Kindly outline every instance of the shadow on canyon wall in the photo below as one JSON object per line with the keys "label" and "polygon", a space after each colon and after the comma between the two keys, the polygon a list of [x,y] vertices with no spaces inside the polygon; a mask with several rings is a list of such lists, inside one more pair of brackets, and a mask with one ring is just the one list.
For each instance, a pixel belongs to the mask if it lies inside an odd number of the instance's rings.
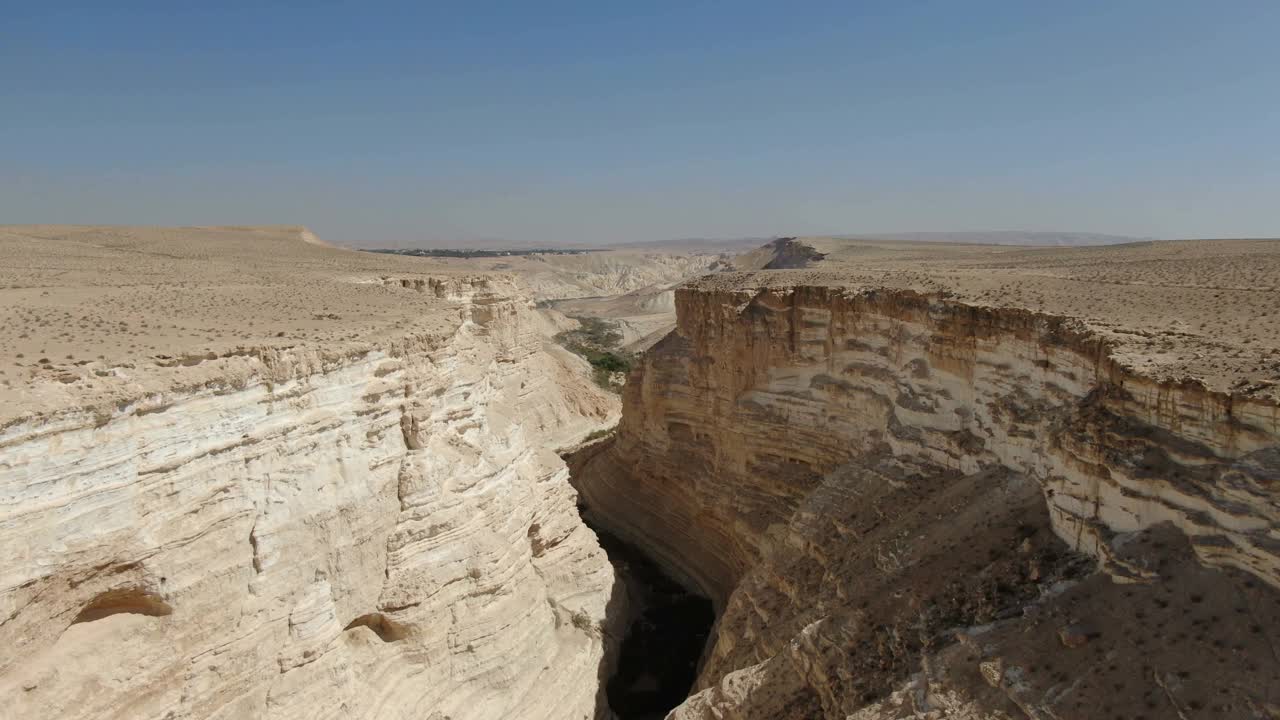
{"label": "shadow on canyon wall", "polygon": [[592,522],[589,508],[581,508],[584,520],[595,532],[626,588],[628,613],[626,618],[610,618],[610,627],[626,628],[611,671],[604,680],[608,706],[619,720],[660,720],[687,697],[696,678],[699,662],[715,619],[710,599],[691,592],[668,576],[639,549],[621,540]]}

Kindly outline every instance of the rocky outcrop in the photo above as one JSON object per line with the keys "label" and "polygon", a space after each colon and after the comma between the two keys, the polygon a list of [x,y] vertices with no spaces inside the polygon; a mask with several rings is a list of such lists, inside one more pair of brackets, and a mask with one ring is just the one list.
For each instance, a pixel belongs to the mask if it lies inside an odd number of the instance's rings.
{"label": "rocky outcrop", "polygon": [[578,517],[565,466],[553,452],[611,420],[612,402],[573,364],[582,362],[544,340],[536,311],[503,279],[451,277],[413,287],[453,304],[440,332],[395,334],[354,351],[309,344],[207,357],[155,370],[174,382],[145,386],[136,375],[104,405],[72,405],[14,416],[0,428],[0,685],[6,716],[36,718],[590,718],[596,712],[606,607],[621,600],[604,554]]}
{"label": "rocky outcrop", "polygon": [[1015,309],[981,308],[907,291],[807,287],[729,290],[696,285],[677,291],[678,329],[650,350],[625,387],[623,419],[615,439],[576,459],[575,481],[598,523],[653,554],[670,572],[713,598],[719,617],[692,697],[673,714],[678,718],[1258,717],[1279,707],[1270,683],[1280,669],[1272,648],[1280,574],[1276,483],[1280,478],[1280,409],[1269,397],[1221,392],[1194,381],[1155,380],[1122,363],[1109,342],[1069,319]]}
{"label": "rocky outcrop", "polygon": [[825,255],[808,242],[794,237],[783,237],[771,241],[751,252],[742,255],[734,259],[733,264],[737,270],[770,270],[807,268],[824,259]]}

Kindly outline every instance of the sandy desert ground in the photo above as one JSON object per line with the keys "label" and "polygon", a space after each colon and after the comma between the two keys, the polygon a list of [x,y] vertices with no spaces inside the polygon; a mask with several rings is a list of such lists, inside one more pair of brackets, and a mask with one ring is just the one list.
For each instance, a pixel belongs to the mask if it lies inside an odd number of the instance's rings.
{"label": "sandy desert ground", "polygon": [[468,260],[407,257],[361,252],[330,246],[302,227],[200,227],[176,228],[50,226],[0,226],[0,400],[5,418],[62,404],[108,398],[123,385],[173,382],[175,370],[256,348],[284,348],[307,343],[323,345],[334,353],[358,352],[372,342],[408,332],[443,332],[449,324],[437,311],[449,304],[431,293],[405,292],[403,287],[441,277],[502,276],[523,284],[531,298],[558,298],[623,293],[655,283],[670,284],[699,272],[714,256],[628,251],[558,256]]}
{"label": "sandy desert ground", "polygon": [[811,238],[799,238],[793,242],[813,247],[825,257],[803,263],[802,268],[721,274],[700,281],[699,285],[730,287],[817,285],[849,287],[852,291],[879,287],[912,289],[927,294],[940,294],[975,306],[1023,308],[1037,313],[1072,318],[1114,342],[1124,363],[1160,378],[1195,378],[1213,388],[1275,396],[1280,390],[1280,240],[1202,240],[1146,242],[1095,247],[1043,248]]}
{"label": "sandy desert ground", "polygon": [[[471,260],[413,258],[358,252],[329,246],[301,227],[130,228],[59,226],[0,226],[0,399],[12,408],[38,382],[54,380],[86,392],[120,369],[135,373],[250,347],[281,347],[306,342],[339,345],[368,341],[412,325],[425,330],[438,321],[428,310],[437,302],[431,295],[397,293],[397,283],[435,276],[501,272],[521,278],[539,300],[571,298],[564,310],[623,320],[629,343],[659,334],[674,321],[673,309],[663,289],[681,278],[724,266],[713,253],[702,256],[624,251],[599,254]],[[1216,388],[1274,394],[1280,377],[1280,240],[1210,240],[1150,242],[1083,248],[1042,248],[817,238],[799,238],[826,256],[797,269],[717,273],[703,283],[738,286],[817,284],[863,288],[880,286],[946,294],[977,306],[1013,307],[1076,319],[1122,344],[1127,362],[1160,377],[1195,377]],[[737,267],[763,267],[770,252],[740,255]]]}
{"label": "sandy desert ground", "polygon": [[[622,251],[599,254],[469,260],[401,257],[331,247],[301,227],[132,228],[61,226],[0,226],[0,399],[9,409],[36,408],[51,398],[41,391],[50,383],[82,396],[108,390],[112,379],[256,347],[285,347],[300,343],[322,343],[335,348],[370,341],[412,326],[426,331],[440,322],[429,310],[439,302],[429,294],[398,292],[400,281],[498,272],[520,278],[538,299],[562,299],[565,311],[621,320],[628,342],[641,349],[674,324],[674,313],[665,288],[690,275],[726,266],[719,255],[681,255],[682,248],[666,248],[662,254]],[[759,271],[774,251],[740,254],[736,265],[746,272],[717,273],[701,283],[728,286],[820,284],[862,288],[882,286],[946,294],[977,306],[1010,307],[1075,318],[1122,345],[1122,357],[1134,367],[1158,376],[1198,378],[1212,387],[1252,393],[1277,393],[1280,380],[1280,240],[1207,240],[1140,243],[1080,248],[1041,248],[818,238],[797,239],[825,255],[796,269]]]}

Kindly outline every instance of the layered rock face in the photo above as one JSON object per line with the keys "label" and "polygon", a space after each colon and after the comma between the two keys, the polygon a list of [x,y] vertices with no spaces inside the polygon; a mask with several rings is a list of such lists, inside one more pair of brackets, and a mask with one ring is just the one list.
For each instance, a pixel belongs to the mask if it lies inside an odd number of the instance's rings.
{"label": "layered rock face", "polygon": [[793,237],[775,239],[755,250],[735,257],[732,262],[738,270],[796,269],[809,267],[825,258],[824,253],[820,252],[809,242],[801,241]]}
{"label": "layered rock face", "polygon": [[1023,310],[980,308],[906,290],[849,291],[828,287],[732,290],[698,286],[677,290],[678,329],[650,351],[625,388],[623,420],[614,440],[588,448],[576,460],[575,481],[599,523],[650,552],[673,574],[712,597],[719,615],[692,697],[672,713],[678,718],[1268,717],[1280,707],[1274,686],[1280,667],[1272,648],[1280,580],[1276,483],[1280,480],[1280,410],[1269,396],[1232,395],[1193,381],[1157,381],[1122,365],[1109,342],[1073,321]]}
{"label": "layered rock face", "polygon": [[0,427],[0,693],[6,718],[590,718],[596,712],[606,606],[617,601],[612,568],[577,514],[565,467],[553,451],[611,420],[614,405],[574,364],[581,361],[544,343],[536,311],[501,279],[452,277],[414,287],[452,308],[440,332],[399,334],[356,352],[328,352],[318,343],[189,360],[187,387],[150,392],[104,407],[74,407],[23,415]]}

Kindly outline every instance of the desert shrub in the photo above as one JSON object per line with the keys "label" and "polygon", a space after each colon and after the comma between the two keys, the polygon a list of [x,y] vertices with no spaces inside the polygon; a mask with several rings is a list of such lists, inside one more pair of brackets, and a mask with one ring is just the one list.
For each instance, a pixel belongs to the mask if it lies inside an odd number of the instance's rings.
{"label": "desert shrub", "polygon": [[583,442],[589,442],[611,435],[616,430],[616,426],[598,429],[593,431],[587,435]]}
{"label": "desert shrub", "polygon": [[622,340],[622,334],[615,323],[604,319],[591,317],[577,317],[581,327],[560,333],[554,338],[563,346],[587,360],[593,368],[593,377],[596,383],[602,387],[616,391],[620,388],[620,383],[615,383],[613,377],[615,373],[626,373],[631,369],[634,359],[632,354],[621,351],[618,347]]}

